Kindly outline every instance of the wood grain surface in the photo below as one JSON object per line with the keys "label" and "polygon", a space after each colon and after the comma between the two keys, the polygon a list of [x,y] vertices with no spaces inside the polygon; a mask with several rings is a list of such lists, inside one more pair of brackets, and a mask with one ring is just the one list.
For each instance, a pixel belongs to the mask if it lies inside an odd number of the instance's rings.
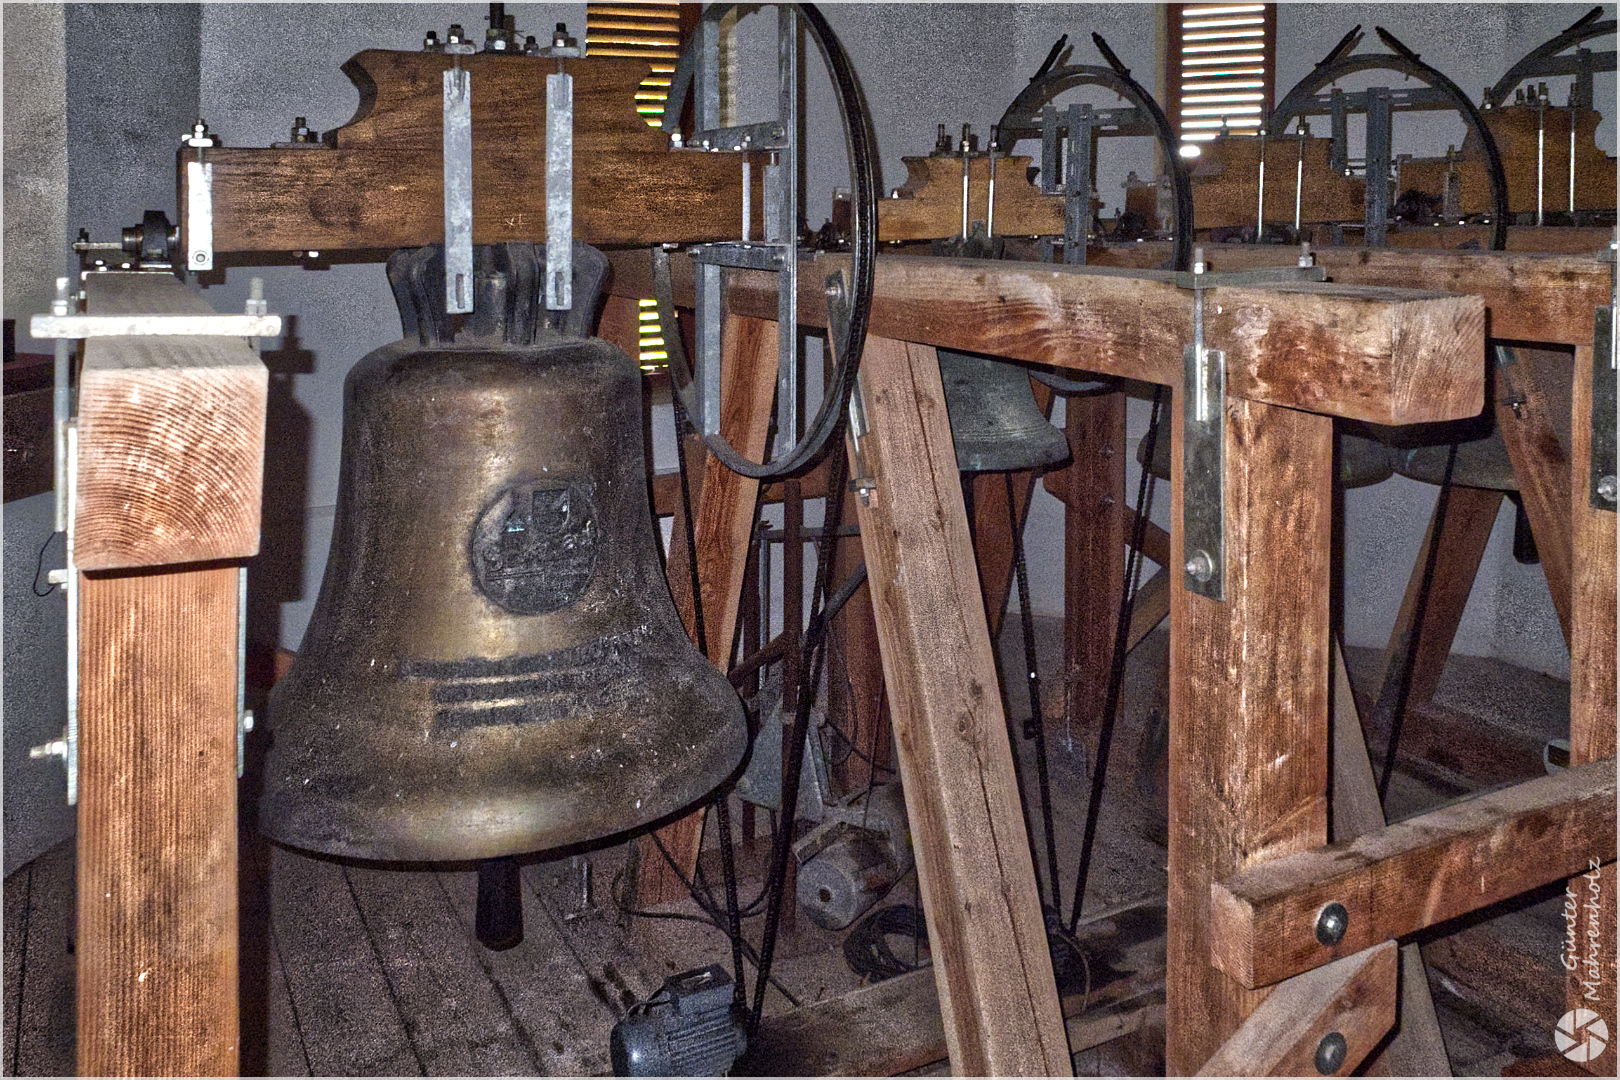
{"label": "wood grain surface", "polygon": [[[1616,514],[1590,506],[1589,488],[1592,388],[1594,376],[1591,345],[1575,349],[1572,406],[1571,486],[1574,554],[1571,603],[1571,764],[1610,759],[1616,754]],[[1616,1016],[1616,899],[1620,884],[1614,837],[1605,846],[1595,845],[1587,855],[1600,865],[1571,880],[1569,887],[1578,897],[1575,939],[1584,946],[1568,981],[1568,1005],[1592,1009],[1605,1017]],[[1614,1072],[1617,1052],[1612,1039],[1606,1051],[1584,1065],[1597,1075]],[[1596,965],[1588,945],[1596,943]],[[1595,891],[1596,909],[1587,906]],[[1616,378],[1612,370],[1596,377]]]}
{"label": "wood grain surface", "polygon": [[[218,252],[383,249],[444,242],[442,73],[456,61],[471,77],[474,244],[543,240],[545,235],[545,76],[557,68],[555,60],[485,53],[456,57],[440,53],[366,50],[343,66],[360,93],[360,108],[351,122],[327,134],[325,146],[287,149],[208,147],[203,160],[212,162],[213,248]],[[755,207],[762,206],[763,154],[669,150],[667,134],[651,129],[634,110],[634,93],[649,69],[644,60],[594,57],[565,61],[574,82],[574,237],[592,245],[742,239],[742,162],[751,161]],[[185,163],[198,152],[184,147],[178,154],[181,206],[188,199]]]}
{"label": "wood grain surface", "polygon": [[[1262,1000],[1264,994],[1246,989],[1212,962],[1211,885],[1248,865],[1321,846],[1327,836],[1329,610],[1332,422],[1325,417],[1255,403],[1228,400],[1226,423],[1226,601],[1218,602],[1187,591],[1179,579],[1171,584],[1169,878],[1167,1065],[1172,1074],[1192,1074],[1206,1062]],[[1174,409],[1171,551],[1182,550],[1182,410]]]}
{"label": "wood grain surface", "polygon": [[[1208,342],[1226,351],[1228,396],[1379,423],[1404,424],[1475,416],[1483,408],[1485,311],[1481,298],[1410,289],[1300,282],[1264,288],[1222,288],[1205,314]],[[878,258],[870,331],[879,336],[1169,385],[1182,381],[1181,347],[1192,339],[1192,296],[1161,272],[997,261],[895,256]],[[739,270],[730,274],[727,301],[732,312],[769,319],[776,311],[776,274]],[[848,256],[822,254],[800,277],[800,318],[803,325],[825,326],[824,275],[848,264]],[[615,291],[637,293],[650,286],[650,257],[642,252],[614,253]],[[672,279],[678,303],[691,295],[691,268],[672,258]]]}
{"label": "wood grain surface", "polygon": [[[1394,942],[1385,942],[1279,984],[1198,1072],[1205,1076],[1279,1076],[1350,1075],[1389,1031],[1396,1019],[1397,951]],[[1324,1074],[1314,1062],[1319,1043],[1330,1031],[1342,1035],[1348,1047],[1340,1067]]]}
{"label": "wood grain surface", "polygon": [[230,566],[167,573],[83,574],[80,579],[80,655],[78,879],[78,1066],[81,1075],[234,1075],[238,1066],[236,759],[236,677],[238,569]]}
{"label": "wood grain surface", "polygon": [[[82,570],[101,570],[246,557],[258,554],[268,371],[242,338],[145,336],[88,339],[79,390],[79,474],[77,483],[75,561]],[[197,292],[168,274],[105,274],[88,276],[89,314],[213,314]]]}
{"label": "wood grain surface", "polygon": [[[1211,945],[1216,964],[1245,986],[1264,986],[1381,941],[1406,935],[1526,891],[1585,867],[1590,852],[1614,850],[1616,776],[1613,761],[1607,759],[1451,804],[1341,844],[1287,856],[1238,871],[1212,888]],[[1336,900],[1349,911],[1348,927],[1337,945],[1323,945],[1314,934],[1320,908]]]}
{"label": "wood grain surface", "polygon": [[1559,413],[1568,411],[1568,394],[1563,390],[1570,385],[1570,356],[1560,352],[1525,348],[1511,350],[1515,363],[1496,367],[1495,412],[1497,426],[1508,455],[1566,644],[1570,641],[1570,585],[1572,568],[1571,471],[1567,430]]}
{"label": "wood grain surface", "polygon": [[1069,1073],[1068,1050],[1012,768],[1011,754],[934,349],[870,337],[861,371],[871,431],[859,448],[877,486],[870,505],[857,504],[925,911],[934,948],[934,971],[953,1070],[969,1075]]}
{"label": "wood grain surface", "polygon": [[[909,178],[891,198],[878,200],[878,240],[883,241],[921,240],[961,235],[962,165],[960,156],[940,157],[903,157]],[[1027,156],[997,156],[994,226],[996,233],[1034,236],[1064,233],[1064,198],[1060,195],[1044,195],[1025,178],[1032,158]],[[985,222],[989,196],[989,161],[985,156],[969,159],[969,222]]]}
{"label": "wood grain surface", "polygon": [[[1489,311],[1489,335],[1504,339],[1577,345],[1591,342],[1591,310],[1607,302],[1610,286],[1610,266],[1595,253],[1607,244],[1603,233],[1580,230],[1586,246],[1579,254],[1544,254],[1536,248],[1510,252],[1370,249],[1355,247],[1312,247],[1312,257],[1334,282],[1436,290],[1482,296]],[[1295,265],[1299,249],[1280,245],[1205,244],[1206,256],[1213,272],[1235,272],[1259,267]],[[1150,268],[1160,265],[1170,252],[1166,244],[1146,243],[1100,248],[1089,261],[1102,266]],[[1527,245],[1537,236],[1557,234],[1560,230],[1524,230]]]}

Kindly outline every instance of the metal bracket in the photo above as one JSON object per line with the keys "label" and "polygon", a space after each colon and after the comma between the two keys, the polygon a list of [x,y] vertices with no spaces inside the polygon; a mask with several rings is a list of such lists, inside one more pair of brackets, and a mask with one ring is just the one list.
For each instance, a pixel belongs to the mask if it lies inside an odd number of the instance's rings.
{"label": "metal bracket", "polygon": [[78,574],[74,560],[75,533],[72,506],[76,493],[78,442],[76,421],[69,420],[64,423],[65,452],[58,478],[59,489],[65,489],[68,510],[65,523],[65,565],[63,569],[50,571],[46,580],[63,588],[66,601],[66,638],[67,654],[65,727],[61,739],[30,748],[30,757],[34,759],[61,757],[65,768],[67,805],[73,806],[77,804],[78,758]]}
{"label": "metal bracket", "polygon": [[1213,288],[1325,280],[1326,269],[1315,265],[1262,268],[1238,273],[1218,274],[1208,272],[1202,249],[1196,249],[1192,273],[1177,273],[1174,284],[1194,291],[1194,342],[1184,347],[1182,536],[1183,582],[1188,590],[1218,601],[1224,601],[1224,475],[1225,351],[1206,347],[1204,322],[1205,292]]}
{"label": "metal bracket", "polygon": [[212,163],[199,161],[186,162],[187,175],[186,232],[187,247],[186,268],[192,271],[205,271],[213,269],[213,222],[211,189],[212,177]]}
{"label": "metal bracket", "polygon": [[237,716],[237,778],[243,778],[245,770],[245,750],[247,734],[254,729],[254,713],[246,707],[246,665],[248,568],[244,565],[239,568],[238,595],[237,686],[236,704]]}
{"label": "metal bracket", "polygon": [[776,120],[746,125],[717,128],[694,133],[687,146],[692,149],[700,149],[706,151],[754,151],[786,149],[788,142],[782,121]]}
{"label": "metal bracket", "polygon": [[573,93],[573,78],[563,70],[548,74],[546,81],[546,266],[545,305],[548,311],[569,310],[572,306]]}
{"label": "metal bracket", "polygon": [[276,337],[282,333],[282,320],[280,315],[219,315],[53,315],[34,315],[30,321],[30,335],[37,339],[76,339],[157,335],[162,336],[217,336],[251,338]]}
{"label": "metal bracket", "polygon": [[1615,512],[1620,488],[1617,484],[1617,420],[1616,399],[1617,391],[1616,340],[1614,330],[1615,306],[1596,308],[1594,334],[1591,418],[1591,462],[1589,486],[1589,504],[1596,509]]}
{"label": "metal bracket", "polygon": [[444,242],[446,309],[449,314],[463,314],[473,311],[472,179],[472,161],[470,72],[457,66],[443,72],[443,171],[445,238]]}

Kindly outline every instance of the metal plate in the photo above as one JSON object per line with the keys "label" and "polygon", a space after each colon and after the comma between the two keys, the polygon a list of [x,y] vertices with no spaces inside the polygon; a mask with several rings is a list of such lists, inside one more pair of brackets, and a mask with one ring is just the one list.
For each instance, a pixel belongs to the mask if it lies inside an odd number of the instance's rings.
{"label": "metal plate", "polygon": [[1224,404],[1224,351],[1207,348],[1203,364],[1199,361],[1197,345],[1184,346],[1183,439],[1183,492],[1182,496],[1183,554],[1182,579],[1186,589],[1215,600],[1224,601]]}
{"label": "metal plate", "polygon": [[548,75],[546,81],[546,275],[544,291],[546,310],[568,310],[572,308],[573,81],[569,74],[557,72]]}
{"label": "metal plate", "polygon": [[472,192],[472,163],[470,73],[464,69],[454,68],[443,73],[443,149],[445,248],[445,279],[447,310],[449,314],[461,314],[473,311]]}
{"label": "metal plate", "polygon": [[[1593,352],[1591,466],[1588,491],[1590,503],[1594,508],[1615,512],[1617,505],[1614,497],[1617,472],[1617,412],[1616,408],[1617,380],[1615,341],[1613,330],[1614,310],[1611,306],[1596,309]],[[1608,491],[1607,498],[1599,489]]]}

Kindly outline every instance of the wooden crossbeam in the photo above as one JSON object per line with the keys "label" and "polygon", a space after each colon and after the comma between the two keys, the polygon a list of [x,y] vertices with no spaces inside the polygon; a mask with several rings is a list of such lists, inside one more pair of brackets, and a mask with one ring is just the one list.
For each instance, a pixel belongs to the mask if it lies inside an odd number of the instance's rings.
{"label": "wooden crossbeam", "polygon": [[[1222,288],[1206,311],[1206,340],[1226,352],[1228,396],[1377,423],[1405,424],[1476,416],[1483,406],[1484,305],[1480,298],[1410,289],[1295,282],[1269,287]],[[1192,296],[1163,273],[996,261],[909,257],[878,258],[870,331],[879,336],[1175,386],[1183,380],[1182,347],[1192,340]],[[767,319],[776,313],[776,274],[735,270],[729,278],[727,302],[731,311]],[[799,313],[804,326],[826,325],[823,277],[849,265],[848,255],[825,255],[801,270]],[[647,296],[651,290],[650,256],[643,251],[613,252],[614,292]],[[671,259],[676,303],[691,303],[692,276],[690,260]]]}
{"label": "wooden crossbeam", "polygon": [[[1442,290],[1481,296],[1490,313],[1489,334],[1495,338],[1576,345],[1591,344],[1591,310],[1607,303],[1611,286],[1612,263],[1593,253],[1549,254],[1538,252],[1450,251],[1325,247],[1312,249],[1313,259],[1338,283]],[[1277,245],[1207,244],[1204,250],[1214,272],[1232,272],[1263,267],[1294,265],[1299,249]],[[1088,260],[1097,266],[1150,268],[1164,264],[1170,248],[1161,242],[1100,248]],[[1592,244],[1594,252],[1604,245],[1601,241]]]}
{"label": "wooden crossbeam", "polygon": [[[1393,942],[1385,942],[1293,978],[1279,985],[1199,1071],[1200,1076],[1277,1076],[1350,1075],[1394,1025],[1397,982],[1397,950]],[[1323,1071],[1317,1060],[1318,1047],[1330,1034],[1338,1034],[1346,1045],[1337,1067]]]}
{"label": "wooden crossbeam", "polygon": [[[442,73],[456,62],[471,78],[474,244],[544,240],[546,219],[545,76],[558,67],[558,60],[484,53],[455,57],[441,53],[365,50],[343,66],[360,93],[360,109],[347,125],[328,133],[324,144],[273,148],[209,147],[200,159],[212,165],[213,247],[218,252],[390,249],[444,242]],[[574,146],[573,225],[575,238],[596,245],[742,239],[742,163],[751,162],[755,205],[761,205],[765,155],[670,150],[667,134],[650,128],[634,110],[635,88],[650,70],[645,60],[595,57],[565,61],[574,79]],[[187,161],[199,159],[197,149],[179,151],[180,206],[189,204]]]}
{"label": "wooden crossbeam", "polygon": [[[1246,987],[1265,986],[1383,940],[1401,937],[1584,869],[1592,852],[1614,852],[1616,776],[1612,758],[1442,807],[1342,844],[1285,856],[1249,867],[1216,884],[1211,890],[1212,948],[1216,964]],[[1333,901],[1342,904],[1349,913],[1347,930],[1335,945],[1324,944],[1315,936],[1319,910]]]}

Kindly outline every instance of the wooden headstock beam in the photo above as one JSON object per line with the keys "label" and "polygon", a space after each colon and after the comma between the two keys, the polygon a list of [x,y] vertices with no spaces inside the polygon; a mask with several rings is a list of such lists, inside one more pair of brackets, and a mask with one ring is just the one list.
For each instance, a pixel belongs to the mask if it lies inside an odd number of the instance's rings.
{"label": "wooden headstock beam", "polygon": [[[545,238],[545,77],[560,61],[535,57],[366,50],[343,66],[362,96],[358,114],[347,125],[327,133],[323,144],[274,148],[205,148],[202,160],[212,163],[213,241],[215,253],[387,249],[443,242],[442,74],[456,58],[471,73],[473,152],[473,243],[540,242]],[[644,61],[612,57],[562,61],[574,79],[574,229],[576,238],[597,246],[743,239],[743,163],[750,162],[756,225],[761,219],[764,154],[670,150],[666,133],[649,127],[634,110],[634,92],[649,69]],[[179,206],[188,205],[185,163],[199,152],[183,147],[178,157]]]}

